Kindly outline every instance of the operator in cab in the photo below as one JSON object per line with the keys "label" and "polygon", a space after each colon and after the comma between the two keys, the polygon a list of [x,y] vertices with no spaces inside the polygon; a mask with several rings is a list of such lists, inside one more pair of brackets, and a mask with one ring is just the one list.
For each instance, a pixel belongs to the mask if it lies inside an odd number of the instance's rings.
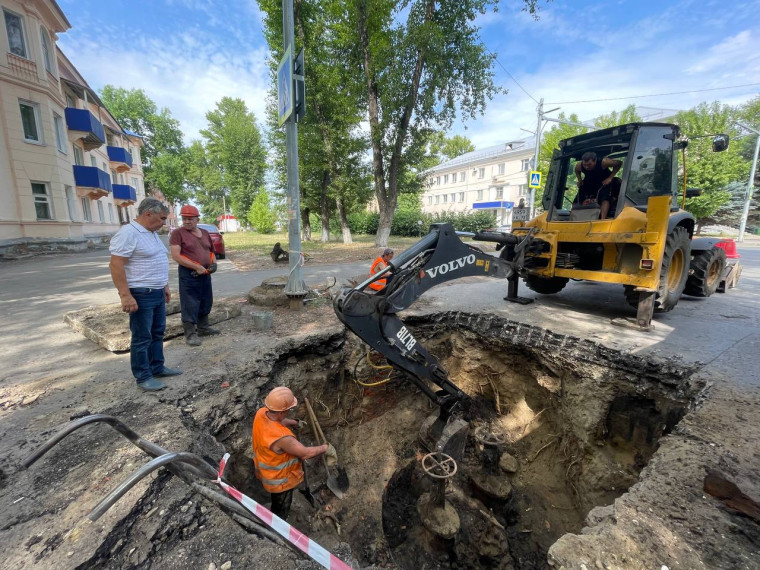
{"label": "operator in cab", "polygon": [[610,211],[615,213],[621,185],[621,180],[615,176],[622,166],[622,161],[606,157],[599,161],[596,152],[589,151],[583,154],[581,160],[575,167],[575,173],[577,178],[578,192],[575,202],[582,205],[597,203],[600,207],[600,219],[606,219]]}
{"label": "operator in cab", "polygon": [[[394,255],[394,250],[390,248],[386,248],[383,252],[383,254],[374,260],[370,269],[370,277],[376,274],[386,267]],[[392,278],[392,274],[388,273],[384,278],[373,282],[368,286],[372,289],[379,292],[385,289]]]}
{"label": "operator in cab", "polygon": [[334,447],[328,443],[322,445],[307,447],[300,443],[290,428],[298,426],[302,422],[286,417],[298,404],[298,400],[289,388],[280,385],[269,392],[264,401],[264,406],[258,410],[253,421],[252,435],[253,458],[255,474],[271,497],[271,511],[284,520],[289,516],[294,491],[304,479],[304,473],[302,461],[325,454],[328,458],[328,463],[332,460],[337,461],[337,454]]}

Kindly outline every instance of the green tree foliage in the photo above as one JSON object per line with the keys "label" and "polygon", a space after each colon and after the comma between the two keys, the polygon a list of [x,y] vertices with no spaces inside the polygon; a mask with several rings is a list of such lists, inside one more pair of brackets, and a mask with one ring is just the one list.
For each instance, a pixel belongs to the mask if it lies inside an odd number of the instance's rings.
{"label": "green tree foliage", "polygon": [[256,232],[267,234],[274,231],[277,218],[276,212],[271,208],[268,194],[265,189],[261,189],[256,196],[247,214],[247,219]]}
{"label": "green tree foliage", "polygon": [[143,140],[141,155],[146,184],[149,190],[160,190],[169,202],[178,202],[187,199],[188,195],[183,183],[182,167],[186,158],[179,122],[171,116],[171,112],[166,108],[158,109],[155,103],[141,89],[127,89],[106,85],[99,94],[102,101],[121,126],[140,135]]}
{"label": "green tree foliage", "polygon": [[[483,113],[486,103],[497,92],[492,68],[493,60],[480,39],[475,21],[476,17],[496,7],[496,0],[412,0],[398,3],[392,0],[360,0],[355,3],[347,3],[343,32],[358,49],[350,51],[355,66],[363,70],[364,104],[367,108],[373,157],[374,190],[380,209],[380,220],[375,242],[377,246],[386,246],[398,198],[400,180],[404,179],[405,156],[410,144],[410,128],[420,129],[437,125],[448,128],[458,113],[471,118]],[[525,2],[526,8],[535,13],[535,2]]]}
{"label": "green tree foliage", "polygon": [[725,188],[732,182],[746,180],[750,166],[742,156],[742,145],[731,144],[727,150],[718,154],[712,151],[712,135],[719,133],[735,135],[737,130],[734,124],[736,114],[734,108],[714,102],[709,104],[703,103],[687,111],[679,112],[675,119],[681,128],[682,134],[690,139],[686,152],[685,172],[688,187],[702,188],[702,195],[686,200],[686,209],[697,218],[698,232],[704,223],[723,206],[729,202],[731,195]]}
{"label": "green tree foliage", "polygon": [[431,155],[435,156],[439,161],[438,163],[450,160],[467,153],[475,150],[474,146],[468,138],[460,135],[455,135],[452,137],[446,137],[444,132],[440,131],[434,131],[431,136],[429,145]]}
{"label": "green tree foliage", "polygon": [[594,126],[598,129],[602,129],[629,123],[643,121],[636,110],[636,106],[632,104],[627,107],[620,112],[614,111],[608,114],[600,116],[594,120]]}
{"label": "green tree foliage", "polygon": [[191,150],[192,171],[188,176],[196,192],[196,199],[203,209],[204,220],[222,214],[223,201],[238,219],[244,220],[258,192],[263,188],[266,165],[266,150],[254,116],[241,99],[223,97],[216,105],[215,109],[206,113],[208,127],[200,131],[204,141],[192,143]]}

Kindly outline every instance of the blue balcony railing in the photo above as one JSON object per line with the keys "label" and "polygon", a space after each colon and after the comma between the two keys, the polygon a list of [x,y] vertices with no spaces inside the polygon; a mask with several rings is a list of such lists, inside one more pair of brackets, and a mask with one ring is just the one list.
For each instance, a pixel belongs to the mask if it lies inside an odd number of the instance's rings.
{"label": "blue balcony railing", "polygon": [[112,191],[112,184],[110,175],[97,167],[74,165],[73,168],[75,184],[79,193],[105,196]]}
{"label": "blue balcony railing", "polygon": [[132,166],[132,156],[124,147],[107,146],[107,151],[109,160],[114,168],[118,171],[116,172],[129,170]]}
{"label": "blue balcony railing", "polygon": [[65,111],[66,124],[69,132],[81,133],[81,136],[75,138],[82,139],[85,150],[92,150],[101,146],[105,143],[106,138],[104,129],[102,125],[89,110],[67,107]]}
{"label": "blue balcony railing", "polygon": [[136,202],[136,192],[135,188],[129,185],[113,184],[113,196],[114,200],[129,201],[133,203]]}

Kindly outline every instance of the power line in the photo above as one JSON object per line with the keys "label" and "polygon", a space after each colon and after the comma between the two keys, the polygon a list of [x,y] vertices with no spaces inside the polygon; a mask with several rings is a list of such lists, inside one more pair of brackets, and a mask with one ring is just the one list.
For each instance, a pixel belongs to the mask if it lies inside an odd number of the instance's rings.
{"label": "power line", "polygon": [[538,103],[538,100],[525,89],[516,79],[504,66],[496,57],[496,53],[490,52],[493,58],[505,72],[525,94],[535,102]]}
{"label": "power line", "polygon": [[611,98],[607,98],[588,100],[584,100],[546,103],[548,104],[546,105],[583,103],[598,102],[621,100],[640,98],[663,96],[671,95],[695,93],[732,89],[746,87],[759,86],[760,83],[752,83],[748,84],[738,85],[725,87],[705,89],[675,92],[652,94]]}

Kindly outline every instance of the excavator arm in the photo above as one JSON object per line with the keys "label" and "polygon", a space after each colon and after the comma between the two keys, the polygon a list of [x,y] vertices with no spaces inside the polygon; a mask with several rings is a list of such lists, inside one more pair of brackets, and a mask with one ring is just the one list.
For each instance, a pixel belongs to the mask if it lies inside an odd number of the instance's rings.
{"label": "excavator arm", "polygon": [[[408,307],[427,290],[445,282],[464,277],[484,275],[509,279],[511,292],[515,294],[525,248],[530,244],[532,237],[530,233],[521,238],[515,235],[497,232],[479,232],[471,235],[477,240],[495,242],[502,245],[500,258],[495,257],[462,242],[450,223],[433,224],[428,235],[390,261],[387,267],[354,288],[343,288],[334,301],[334,309],[339,319],[370,347],[383,355],[397,369],[403,371],[408,379],[441,408],[441,417],[445,420],[466,395],[448,377],[436,358],[427,351],[404,325],[396,313]],[[369,284],[383,278],[387,278],[387,286],[381,291],[366,290]],[[434,391],[428,383],[434,384],[440,390]]]}

